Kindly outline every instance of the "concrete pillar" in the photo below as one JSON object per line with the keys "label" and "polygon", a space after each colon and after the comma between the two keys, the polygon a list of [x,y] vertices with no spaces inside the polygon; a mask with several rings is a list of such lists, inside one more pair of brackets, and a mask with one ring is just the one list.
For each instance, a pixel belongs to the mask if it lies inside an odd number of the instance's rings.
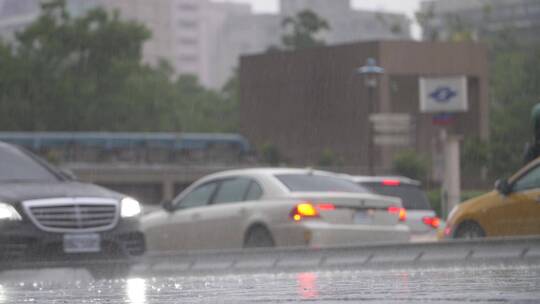
{"label": "concrete pillar", "polygon": [[445,131],[443,134],[444,152],[444,164],[443,187],[443,206],[443,217],[446,218],[451,210],[460,203],[461,199],[460,158],[460,136],[448,136]]}
{"label": "concrete pillar", "polygon": [[172,180],[165,180],[163,181],[162,192],[162,199],[165,200],[169,201],[173,199],[175,196],[174,181]]}
{"label": "concrete pillar", "polygon": [[[391,113],[392,111],[391,107],[390,92],[390,77],[387,73],[380,76],[378,91],[378,103],[376,113]],[[392,157],[392,147],[386,146],[375,147],[377,148],[380,154],[378,159],[377,168],[383,169],[385,171],[391,169],[393,160]],[[381,173],[389,173],[387,172],[378,172]]]}

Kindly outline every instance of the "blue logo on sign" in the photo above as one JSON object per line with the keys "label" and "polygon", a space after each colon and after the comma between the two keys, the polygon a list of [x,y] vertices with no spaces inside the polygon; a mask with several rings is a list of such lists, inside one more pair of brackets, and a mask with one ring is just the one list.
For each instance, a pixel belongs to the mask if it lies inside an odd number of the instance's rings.
{"label": "blue logo on sign", "polygon": [[449,87],[438,87],[436,90],[429,95],[432,98],[436,101],[442,103],[444,103],[448,102],[453,98],[457,96],[457,92],[451,88]]}

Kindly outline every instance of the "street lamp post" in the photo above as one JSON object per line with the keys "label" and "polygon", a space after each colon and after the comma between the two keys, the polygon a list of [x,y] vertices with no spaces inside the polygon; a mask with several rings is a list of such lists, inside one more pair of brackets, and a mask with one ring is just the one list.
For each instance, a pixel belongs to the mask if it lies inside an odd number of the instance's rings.
{"label": "street lamp post", "polygon": [[375,91],[377,87],[378,83],[378,76],[384,73],[384,68],[377,66],[377,61],[373,58],[368,58],[365,65],[357,69],[357,73],[365,77],[365,84],[367,88],[368,94],[368,115],[367,124],[368,138],[367,142],[368,164],[368,175],[375,175],[374,168],[374,153],[373,148],[374,144],[373,140],[374,134],[370,118],[374,111],[375,95]]}

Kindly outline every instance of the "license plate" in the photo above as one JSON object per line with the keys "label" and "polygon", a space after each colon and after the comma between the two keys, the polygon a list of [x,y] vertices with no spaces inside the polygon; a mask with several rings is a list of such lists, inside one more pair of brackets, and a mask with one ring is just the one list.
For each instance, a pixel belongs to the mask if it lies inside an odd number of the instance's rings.
{"label": "license plate", "polygon": [[359,211],[355,213],[354,221],[358,224],[370,224],[372,220],[372,218],[369,211]]}
{"label": "license plate", "polygon": [[64,236],[63,243],[64,253],[93,253],[101,251],[101,238],[99,234],[68,234]]}

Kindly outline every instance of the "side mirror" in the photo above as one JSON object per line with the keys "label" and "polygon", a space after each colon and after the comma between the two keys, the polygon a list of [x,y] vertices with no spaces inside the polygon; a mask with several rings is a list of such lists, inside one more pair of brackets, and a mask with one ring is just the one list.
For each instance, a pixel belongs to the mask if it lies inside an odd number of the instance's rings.
{"label": "side mirror", "polygon": [[172,201],[168,200],[165,200],[161,202],[161,205],[163,209],[169,212],[175,211],[174,210],[173,206]]}
{"label": "side mirror", "polygon": [[505,196],[510,194],[511,192],[512,194],[512,185],[510,185],[506,179],[500,179],[495,182],[495,189],[500,193]]}

